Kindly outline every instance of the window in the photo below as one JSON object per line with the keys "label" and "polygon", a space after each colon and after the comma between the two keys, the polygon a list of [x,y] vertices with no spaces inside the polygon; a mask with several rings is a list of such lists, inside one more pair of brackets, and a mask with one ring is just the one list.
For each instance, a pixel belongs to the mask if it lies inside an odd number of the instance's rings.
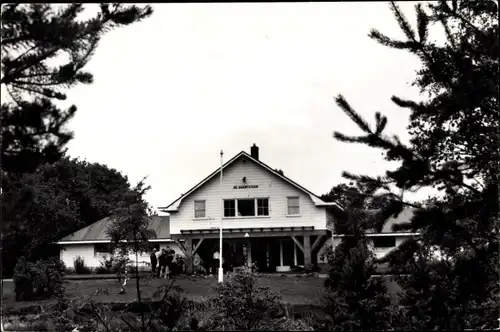
{"label": "window", "polygon": [[205,218],[206,216],[206,207],[205,200],[199,200],[201,201],[196,201],[194,202],[195,206],[195,218]]}
{"label": "window", "polygon": [[253,199],[238,199],[237,202],[238,212],[238,216],[255,216],[255,200]]}
{"label": "window", "polygon": [[375,248],[391,248],[396,246],[396,238],[393,236],[383,236],[379,237],[373,237],[373,244]]}
{"label": "window", "polygon": [[257,199],[257,211],[259,216],[268,216],[269,214],[269,199],[265,198],[261,199]]}
{"label": "window", "polygon": [[288,209],[287,214],[290,215],[296,215],[300,214],[299,199],[299,197],[288,197]]}
{"label": "window", "polygon": [[257,199],[253,198],[251,199],[238,199],[224,200],[224,217],[239,217],[262,216],[269,216],[269,198],[259,198]]}
{"label": "window", "polygon": [[112,254],[111,245],[107,243],[97,243],[99,244],[94,244],[94,256],[97,257],[101,256],[108,255]]}
{"label": "window", "polygon": [[235,200],[224,200],[224,217],[235,217],[236,213],[236,207]]}

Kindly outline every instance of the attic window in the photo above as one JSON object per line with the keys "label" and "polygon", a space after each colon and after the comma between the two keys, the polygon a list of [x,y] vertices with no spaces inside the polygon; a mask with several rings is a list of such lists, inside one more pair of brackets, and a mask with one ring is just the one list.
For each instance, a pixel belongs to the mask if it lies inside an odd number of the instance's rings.
{"label": "attic window", "polygon": [[206,216],[206,204],[205,200],[199,200],[194,202],[195,206],[195,218],[205,218]]}

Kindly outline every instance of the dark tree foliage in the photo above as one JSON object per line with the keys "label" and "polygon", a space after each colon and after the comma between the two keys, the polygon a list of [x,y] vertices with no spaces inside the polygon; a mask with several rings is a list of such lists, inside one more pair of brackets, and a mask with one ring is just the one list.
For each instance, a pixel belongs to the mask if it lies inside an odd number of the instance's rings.
{"label": "dark tree foliage", "polygon": [[[75,105],[64,111],[53,104],[52,100],[66,100],[64,90],[72,87],[79,83],[90,84],[93,80],[92,74],[82,70],[95,52],[101,38],[112,29],[137,22],[151,15],[152,9],[148,6],[141,8],[119,4],[103,4],[99,5],[100,11],[93,17],[83,21],[79,15],[86,7],[82,4],[61,5],[59,10],[55,10],[55,6],[50,4],[7,4],[2,6],[1,13],[2,26],[1,37],[1,85],[5,87],[11,98],[11,102],[2,104],[0,121],[2,138],[1,160],[2,170],[9,173],[18,173],[33,172],[41,163],[58,161],[64,154],[64,146],[74,135],[64,127],[77,111]],[[29,94],[36,98],[28,98]]]}
{"label": "dark tree foliage", "polygon": [[[499,275],[498,248],[498,150],[499,109],[498,30],[498,7],[495,1],[442,1],[428,4],[427,11],[420,5],[416,5],[417,29],[413,29],[396,4],[390,3],[396,19],[407,40],[403,41],[393,40],[374,29],[369,36],[387,47],[407,50],[422,59],[422,67],[413,83],[430,96],[427,102],[418,102],[392,97],[396,105],[410,110],[411,120],[409,128],[412,139],[409,145],[405,145],[396,137],[390,137],[382,134],[388,119],[379,113],[375,114],[376,125],[374,129],[339,95],[336,100],[339,106],[363,131],[365,135],[354,137],[338,133],[334,135],[339,141],[364,144],[384,150],[386,159],[400,162],[401,167],[376,178],[359,176],[344,172],[344,176],[360,183],[389,191],[394,187],[410,191],[425,187],[439,188],[441,194],[418,209],[408,223],[397,226],[396,230],[420,232],[421,236],[408,241],[386,258],[394,270],[406,269],[412,273],[400,281],[403,285],[402,302],[406,309],[401,327],[411,329],[456,329],[490,327],[497,325],[498,311],[498,279]],[[446,42],[442,44],[429,40],[428,28],[439,24],[446,33]],[[406,203],[394,195],[392,207],[402,208]],[[436,257],[435,249],[439,249],[442,257]],[[436,293],[443,300],[435,302]]]}
{"label": "dark tree foliage", "polygon": [[2,242],[4,253],[9,253],[2,255],[2,266],[4,274],[11,271],[18,257],[23,256],[32,261],[58,253],[58,248],[52,248],[51,243],[84,227],[112,214],[122,196],[131,189],[127,178],[118,172],[103,165],[74,159],[65,158],[51,165],[45,164],[33,173],[20,176],[10,176],[3,182],[4,190],[2,200]]}
{"label": "dark tree foliage", "polygon": [[340,197],[341,203],[345,210],[345,214],[336,219],[342,220],[335,225],[335,233],[345,235],[329,256],[330,269],[325,284],[327,291],[324,308],[330,320],[325,327],[335,330],[366,330],[375,328],[383,330],[390,326],[391,312],[391,304],[386,285],[383,278],[373,276],[376,272],[375,258],[372,251],[369,247],[365,233],[368,229],[372,229],[382,215],[366,208],[374,195],[373,191],[361,191],[357,188],[343,184],[333,188],[330,194],[336,194],[341,193]]}
{"label": "dark tree foliage", "polygon": [[2,169],[10,173],[31,173],[35,171],[38,166],[44,163],[53,163],[62,158],[65,151],[64,147],[73,136],[71,132],[65,129],[64,125],[72,118],[76,111],[76,107],[72,107],[66,111],[62,111],[57,108],[48,100],[44,99],[31,102],[20,102],[20,107],[15,107],[11,105],[5,104],[1,106],[1,117],[2,125],[1,133],[2,137],[1,146],[1,165]]}
{"label": "dark tree foliage", "polygon": [[[76,112],[75,105],[64,111],[52,102],[67,98],[63,91],[80,83],[92,83],[92,75],[83,70],[95,51],[101,38],[112,29],[137,22],[151,15],[152,9],[148,6],[142,7],[104,3],[97,6],[97,14],[85,20],[79,15],[86,7],[82,4],[57,5],[45,4],[6,4],[1,7],[2,30],[1,35],[1,84],[12,98],[7,102],[3,102],[0,109],[2,193],[2,272],[10,274],[16,257],[25,256],[32,261],[42,255],[50,255],[49,244],[53,241],[105,216],[110,213],[109,206],[116,190],[121,191],[123,184],[128,185],[121,175],[104,167],[65,160],[54,166],[57,170],[52,172],[52,166],[43,166],[41,170],[37,171],[42,165],[55,163],[65,156],[65,146],[74,135],[65,127]],[[102,179],[80,179],[85,174],[104,174]],[[58,171],[74,174],[74,178],[56,175]]]}
{"label": "dark tree foliage", "polygon": [[344,183],[334,186],[328,193],[323,195],[320,197],[323,201],[328,202],[335,202],[343,206],[348,206],[356,200],[360,198],[364,198],[364,208],[373,210],[380,209],[385,207],[389,204],[391,200],[391,196],[386,195],[381,193],[372,195],[371,197],[366,195],[365,190],[369,188],[360,188],[354,183],[352,182],[348,184]]}
{"label": "dark tree foliage", "polygon": [[[352,182],[348,184],[343,183],[335,186],[326,194],[319,197],[326,202],[334,202],[347,209],[351,213],[357,213],[353,209],[370,217],[370,225],[367,224],[365,229],[375,230],[380,232],[385,220],[393,215],[396,216],[399,211],[396,207],[390,205],[394,195],[378,192],[372,188],[365,186],[360,186]],[[347,213],[342,216],[340,215],[334,219],[334,232],[337,234],[349,234],[351,225],[348,224],[354,219]]]}

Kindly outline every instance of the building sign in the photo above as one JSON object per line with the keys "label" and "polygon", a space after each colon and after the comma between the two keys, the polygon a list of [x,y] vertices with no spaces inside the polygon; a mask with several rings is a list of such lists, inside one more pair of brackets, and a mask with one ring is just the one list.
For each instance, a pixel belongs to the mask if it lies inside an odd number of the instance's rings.
{"label": "building sign", "polygon": [[241,185],[237,186],[233,186],[233,189],[251,189],[258,188],[258,185]]}

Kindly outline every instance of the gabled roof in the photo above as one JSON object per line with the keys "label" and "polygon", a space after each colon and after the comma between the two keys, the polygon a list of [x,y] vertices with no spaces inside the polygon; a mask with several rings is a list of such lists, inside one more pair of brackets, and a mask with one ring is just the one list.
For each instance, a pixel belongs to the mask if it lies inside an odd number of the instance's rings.
{"label": "gabled roof", "polygon": [[[264,163],[259,160],[254,158],[243,150],[221,166],[223,171],[241,157],[244,156],[249,160],[252,161],[262,168],[278,177],[292,185],[298,189],[309,195],[312,200],[316,206],[321,207],[319,206],[325,207],[329,206],[333,207],[337,209],[344,210],[341,206],[336,203],[332,202],[325,202],[319,197],[310,191],[303,187],[298,184],[289,178],[279,173]],[[177,212],[180,205],[183,199],[187,197],[206,183],[216,176],[220,174],[220,168],[217,169],[183,195],[169,205],[165,207],[159,207],[158,210],[165,212]]]}
{"label": "gabled roof", "polygon": [[[106,233],[108,225],[110,225],[112,221],[112,217],[106,217],[67,236],[61,239],[57,244],[63,244],[88,242],[99,243],[99,242],[106,243],[110,241],[110,240]],[[156,239],[170,239],[169,216],[152,216],[150,219],[150,228],[154,230],[157,236]]]}

